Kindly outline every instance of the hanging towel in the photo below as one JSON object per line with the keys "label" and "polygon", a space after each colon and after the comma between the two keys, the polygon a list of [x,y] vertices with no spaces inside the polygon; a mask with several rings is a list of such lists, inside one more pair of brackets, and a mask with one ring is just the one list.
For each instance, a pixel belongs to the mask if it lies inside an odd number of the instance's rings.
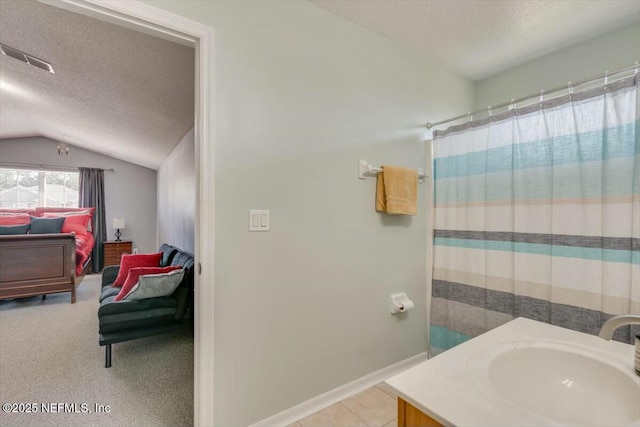
{"label": "hanging towel", "polygon": [[376,202],[376,210],[379,212],[385,212],[389,214],[417,215],[417,195],[418,175],[416,170],[400,167],[382,165],[383,171],[377,175]]}

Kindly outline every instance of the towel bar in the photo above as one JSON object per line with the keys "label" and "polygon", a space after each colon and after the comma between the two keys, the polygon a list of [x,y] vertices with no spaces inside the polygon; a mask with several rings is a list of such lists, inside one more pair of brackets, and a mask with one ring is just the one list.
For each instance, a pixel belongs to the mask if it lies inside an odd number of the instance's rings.
{"label": "towel bar", "polygon": [[[370,164],[365,160],[359,160],[358,167],[358,179],[365,179],[369,176],[374,176],[383,171],[382,167],[376,167]],[[428,176],[422,169],[418,169],[418,176],[419,182],[423,182],[424,179]]]}

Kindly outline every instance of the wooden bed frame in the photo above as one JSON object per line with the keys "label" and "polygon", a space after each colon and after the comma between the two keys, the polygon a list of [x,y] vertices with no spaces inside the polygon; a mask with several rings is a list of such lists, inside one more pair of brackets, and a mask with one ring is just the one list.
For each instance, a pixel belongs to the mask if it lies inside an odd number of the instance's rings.
{"label": "wooden bed frame", "polygon": [[76,302],[76,287],[87,272],[91,263],[91,256],[83,267],[82,276],[76,278],[76,246],[74,233],[61,233],[57,234],[9,235],[0,235],[0,300],[41,295],[45,298],[48,293],[71,292],[71,304]]}

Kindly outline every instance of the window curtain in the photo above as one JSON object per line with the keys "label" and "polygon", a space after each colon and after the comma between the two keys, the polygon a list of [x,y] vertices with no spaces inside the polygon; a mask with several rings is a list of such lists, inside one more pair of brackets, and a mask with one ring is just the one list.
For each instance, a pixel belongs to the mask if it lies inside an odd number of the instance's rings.
{"label": "window curtain", "polygon": [[95,245],[92,254],[92,267],[94,272],[100,272],[104,266],[103,255],[103,242],[107,240],[107,234],[105,214],[104,172],[104,169],[88,168],[79,168],[79,207],[95,207],[95,211],[93,235],[95,240]]}
{"label": "window curtain", "polygon": [[[434,134],[434,248],[430,341],[431,355],[435,355],[484,332],[518,317],[524,317],[595,335],[607,319],[617,314],[640,314],[640,99],[635,75],[605,86],[520,108],[470,124],[456,126]],[[630,343],[640,328],[627,326],[617,330],[613,339]]]}

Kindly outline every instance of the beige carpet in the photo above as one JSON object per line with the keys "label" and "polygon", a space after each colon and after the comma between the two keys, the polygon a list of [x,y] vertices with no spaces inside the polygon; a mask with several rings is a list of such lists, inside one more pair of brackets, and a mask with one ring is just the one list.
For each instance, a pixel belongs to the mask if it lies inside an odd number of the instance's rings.
{"label": "beige carpet", "polygon": [[[193,339],[190,334],[181,332],[151,337],[113,345],[112,368],[104,369],[104,348],[98,345],[97,309],[101,275],[85,276],[78,289],[76,304],[70,304],[70,293],[50,295],[43,301],[40,297],[0,302],[0,403],[35,403],[39,413],[6,413],[0,409],[0,426],[193,426]],[[91,412],[95,410],[95,404],[110,406],[110,413],[41,413],[42,403],[76,404],[80,412],[84,403]]]}

